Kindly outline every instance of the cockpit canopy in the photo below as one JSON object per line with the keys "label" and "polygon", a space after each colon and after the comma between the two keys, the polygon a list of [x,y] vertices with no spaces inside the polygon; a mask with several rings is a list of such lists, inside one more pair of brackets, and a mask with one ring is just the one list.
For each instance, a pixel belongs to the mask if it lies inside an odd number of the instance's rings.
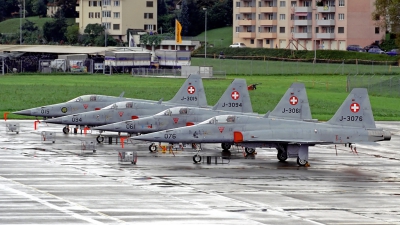
{"label": "cockpit canopy", "polygon": [[70,100],[67,102],[84,102],[97,101],[99,100],[97,96],[98,95],[82,95],[84,96],[80,96]]}
{"label": "cockpit canopy", "polygon": [[170,108],[165,110],[161,112],[156,114],[158,116],[168,116],[177,115],[188,114],[189,109],[185,107],[173,107],[175,108]]}
{"label": "cockpit canopy", "polygon": [[213,117],[207,120],[200,123],[201,124],[214,124],[231,123],[235,123],[236,119],[236,116],[232,115],[221,115],[219,116]]}
{"label": "cockpit canopy", "polygon": [[103,108],[101,109],[120,109],[133,108],[133,104],[134,105],[132,101],[126,101],[122,102],[118,102],[110,105]]}

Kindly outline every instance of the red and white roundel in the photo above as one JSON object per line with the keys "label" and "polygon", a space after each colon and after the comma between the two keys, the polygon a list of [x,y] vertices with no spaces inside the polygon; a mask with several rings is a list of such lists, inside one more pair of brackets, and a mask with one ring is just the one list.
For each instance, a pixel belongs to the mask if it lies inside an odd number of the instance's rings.
{"label": "red and white roundel", "polygon": [[188,93],[190,94],[194,94],[195,92],[195,87],[193,86],[189,86],[187,90]]}
{"label": "red and white roundel", "polygon": [[359,112],[360,108],[360,105],[357,103],[355,102],[351,104],[350,107],[350,111],[354,113],[355,113]]}
{"label": "red and white roundel", "polygon": [[291,98],[290,96],[289,103],[292,105],[296,105],[298,102],[298,98],[296,96],[292,96]]}
{"label": "red and white roundel", "polygon": [[240,95],[239,92],[235,91],[234,90],[231,94],[231,98],[234,100],[235,100],[239,99]]}

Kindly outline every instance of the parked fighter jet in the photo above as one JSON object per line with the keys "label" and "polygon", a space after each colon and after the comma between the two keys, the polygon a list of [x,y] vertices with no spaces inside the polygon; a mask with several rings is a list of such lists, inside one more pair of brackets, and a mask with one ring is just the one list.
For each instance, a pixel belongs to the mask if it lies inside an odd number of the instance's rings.
{"label": "parked fighter jet", "polygon": [[[183,106],[169,108],[159,113],[138,119],[119,122],[93,128],[95,130],[109,131],[122,132],[126,132],[130,134],[147,133],[196,124],[214,116],[224,114],[236,114],[251,113],[253,112],[250,98],[247,87],[246,80],[242,79],[235,79],[226,90],[219,100],[212,109],[210,108],[203,108]],[[151,144],[149,148],[150,151],[156,151],[156,145]]]}
{"label": "parked fighter jet", "polygon": [[[158,101],[160,102],[145,100],[135,99],[127,101],[116,102],[101,109],[96,111],[88,112],[55,118],[46,120],[47,123],[87,126],[90,127],[108,124],[130,119],[136,119],[144,115],[146,116],[153,115],[167,108],[170,108],[174,106],[181,105],[203,107],[208,107],[202,80],[200,76],[195,74],[191,74],[174,97],[170,101],[164,102]],[[105,138],[99,135],[96,140],[101,143]]]}
{"label": "parked fighter jet", "polygon": [[[176,107],[165,110],[155,115],[139,119],[110,124],[93,128],[96,130],[145,134],[169,129],[193,125],[215,116],[222,115],[233,114],[238,115],[251,112],[251,104],[246,85],[246,81],[242,79],[236,79],[231,84],[214,107],[211,109],[207,109],[191,107]],[[273,111],[268,113],[265,117],[274,118],[286,118],[284,119],[311,120],[311,115],[306,90],[304,84],[300,83],[293,83],[287,91]],[[229,150],[233,143],[227,142],[221,144],[222,149]],[[153,142],[148,149],[152,152],[157,150],[157,146]],[[245,148],[246,153],[250,153],[254,152],[254,148]],[[232,113],[233,110],[237,113]]]}
{"label": "parked fighter jet", "polygon": [[[366,89],[360,88],[354,88],[336,113],[329,121],[322,123],[313,123],[296,120],[286,120],[271,118],[264,118],[245,115],[223,115],[214,117],[194,126],[179,128],[133,137],[133,139],[149,141],[179,143],[209,143],[232,142],[248,147],[265,147],[276,148],[278,151],[277,157],[279,161],[284,161],[289,157],[297,157],[297,163],[301,166],[308,165],[308,147],[320,144],[343,144],[364,143],[382,141],[387,141],[391,139],[391,133],[378,128],[376,128],[367,91]],[[193,158],[194,162],[201,162],[201,156],[197,153]]]}

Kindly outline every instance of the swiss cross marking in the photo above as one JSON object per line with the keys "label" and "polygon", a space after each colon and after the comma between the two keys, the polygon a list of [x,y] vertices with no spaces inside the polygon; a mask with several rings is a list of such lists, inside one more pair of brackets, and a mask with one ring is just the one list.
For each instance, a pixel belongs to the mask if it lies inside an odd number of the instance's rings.
{"label": "swiss cross marking", "polygon": [[224,130],[224,127],[218,127],[218,128],[221,134]]}
{"label": "swiss cross marking", "polygon": [[355,113],[359,112],[360,108],[360,105],[359,104],[354,102],[354,103],[351,104],[350,107],[351,112]]}
{"label": "swiss cross marking", "polygon": [[289,101],[290,104],[292,105],[296,105],[298,102],[298,98],[296,96],[292,96]]}
{"label": "swiss cross marking", "polygon": [[190,94],[194,94],[195,92],[195,87],[193,86],[189,86],[187,90],[188,93]]}
{"label": "swiss cross marking", "polygon": [[84,109],[87,109],[88,108],[88,104],[83,104]]}
{"label": "swiss cross marking", "polygon": [[125,112],[122,111],[118,112],[119,116],[122,117],[124,113]]}
{"label": "swiss cross marking", "polygon": [[235,100],[239,99],[240,95],[239,92],[235,91],[234,90],[231,94],[231,98],[234,100]]}
{"label": "swiss cross marking", "polygon": [[178,123],[179,118],[173,118],[173,120],[175,124]]}

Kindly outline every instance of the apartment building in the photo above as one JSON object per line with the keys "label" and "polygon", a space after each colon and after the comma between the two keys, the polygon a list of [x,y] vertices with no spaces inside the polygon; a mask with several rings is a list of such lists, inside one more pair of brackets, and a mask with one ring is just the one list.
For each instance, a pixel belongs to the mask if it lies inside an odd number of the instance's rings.
{"label": "apartment building", "polygon": [[327,49],[338,50],[345,50],[348,45],[356,44],[365,46],[382,39],[386,32],[377,26],[372,18],[372,14],[375,0],[233,0],[233,42],[244,42],[248,47],[267,48],[286,48],[302,50]]}
{"label": "apartment building", "polygon": [[94,23],[102,24],[106,27],[107,33],[116,39],[119,39],[126,42],[129,37],[127,37],[127,29],[142,29],[148,32],[157,32],[157,0],[77,0],[76,10],[79,14],[78,19],[77,17],[75,22],[79,24],[79,32],[84,34],[84,30],[88,24],[96,24]]}

